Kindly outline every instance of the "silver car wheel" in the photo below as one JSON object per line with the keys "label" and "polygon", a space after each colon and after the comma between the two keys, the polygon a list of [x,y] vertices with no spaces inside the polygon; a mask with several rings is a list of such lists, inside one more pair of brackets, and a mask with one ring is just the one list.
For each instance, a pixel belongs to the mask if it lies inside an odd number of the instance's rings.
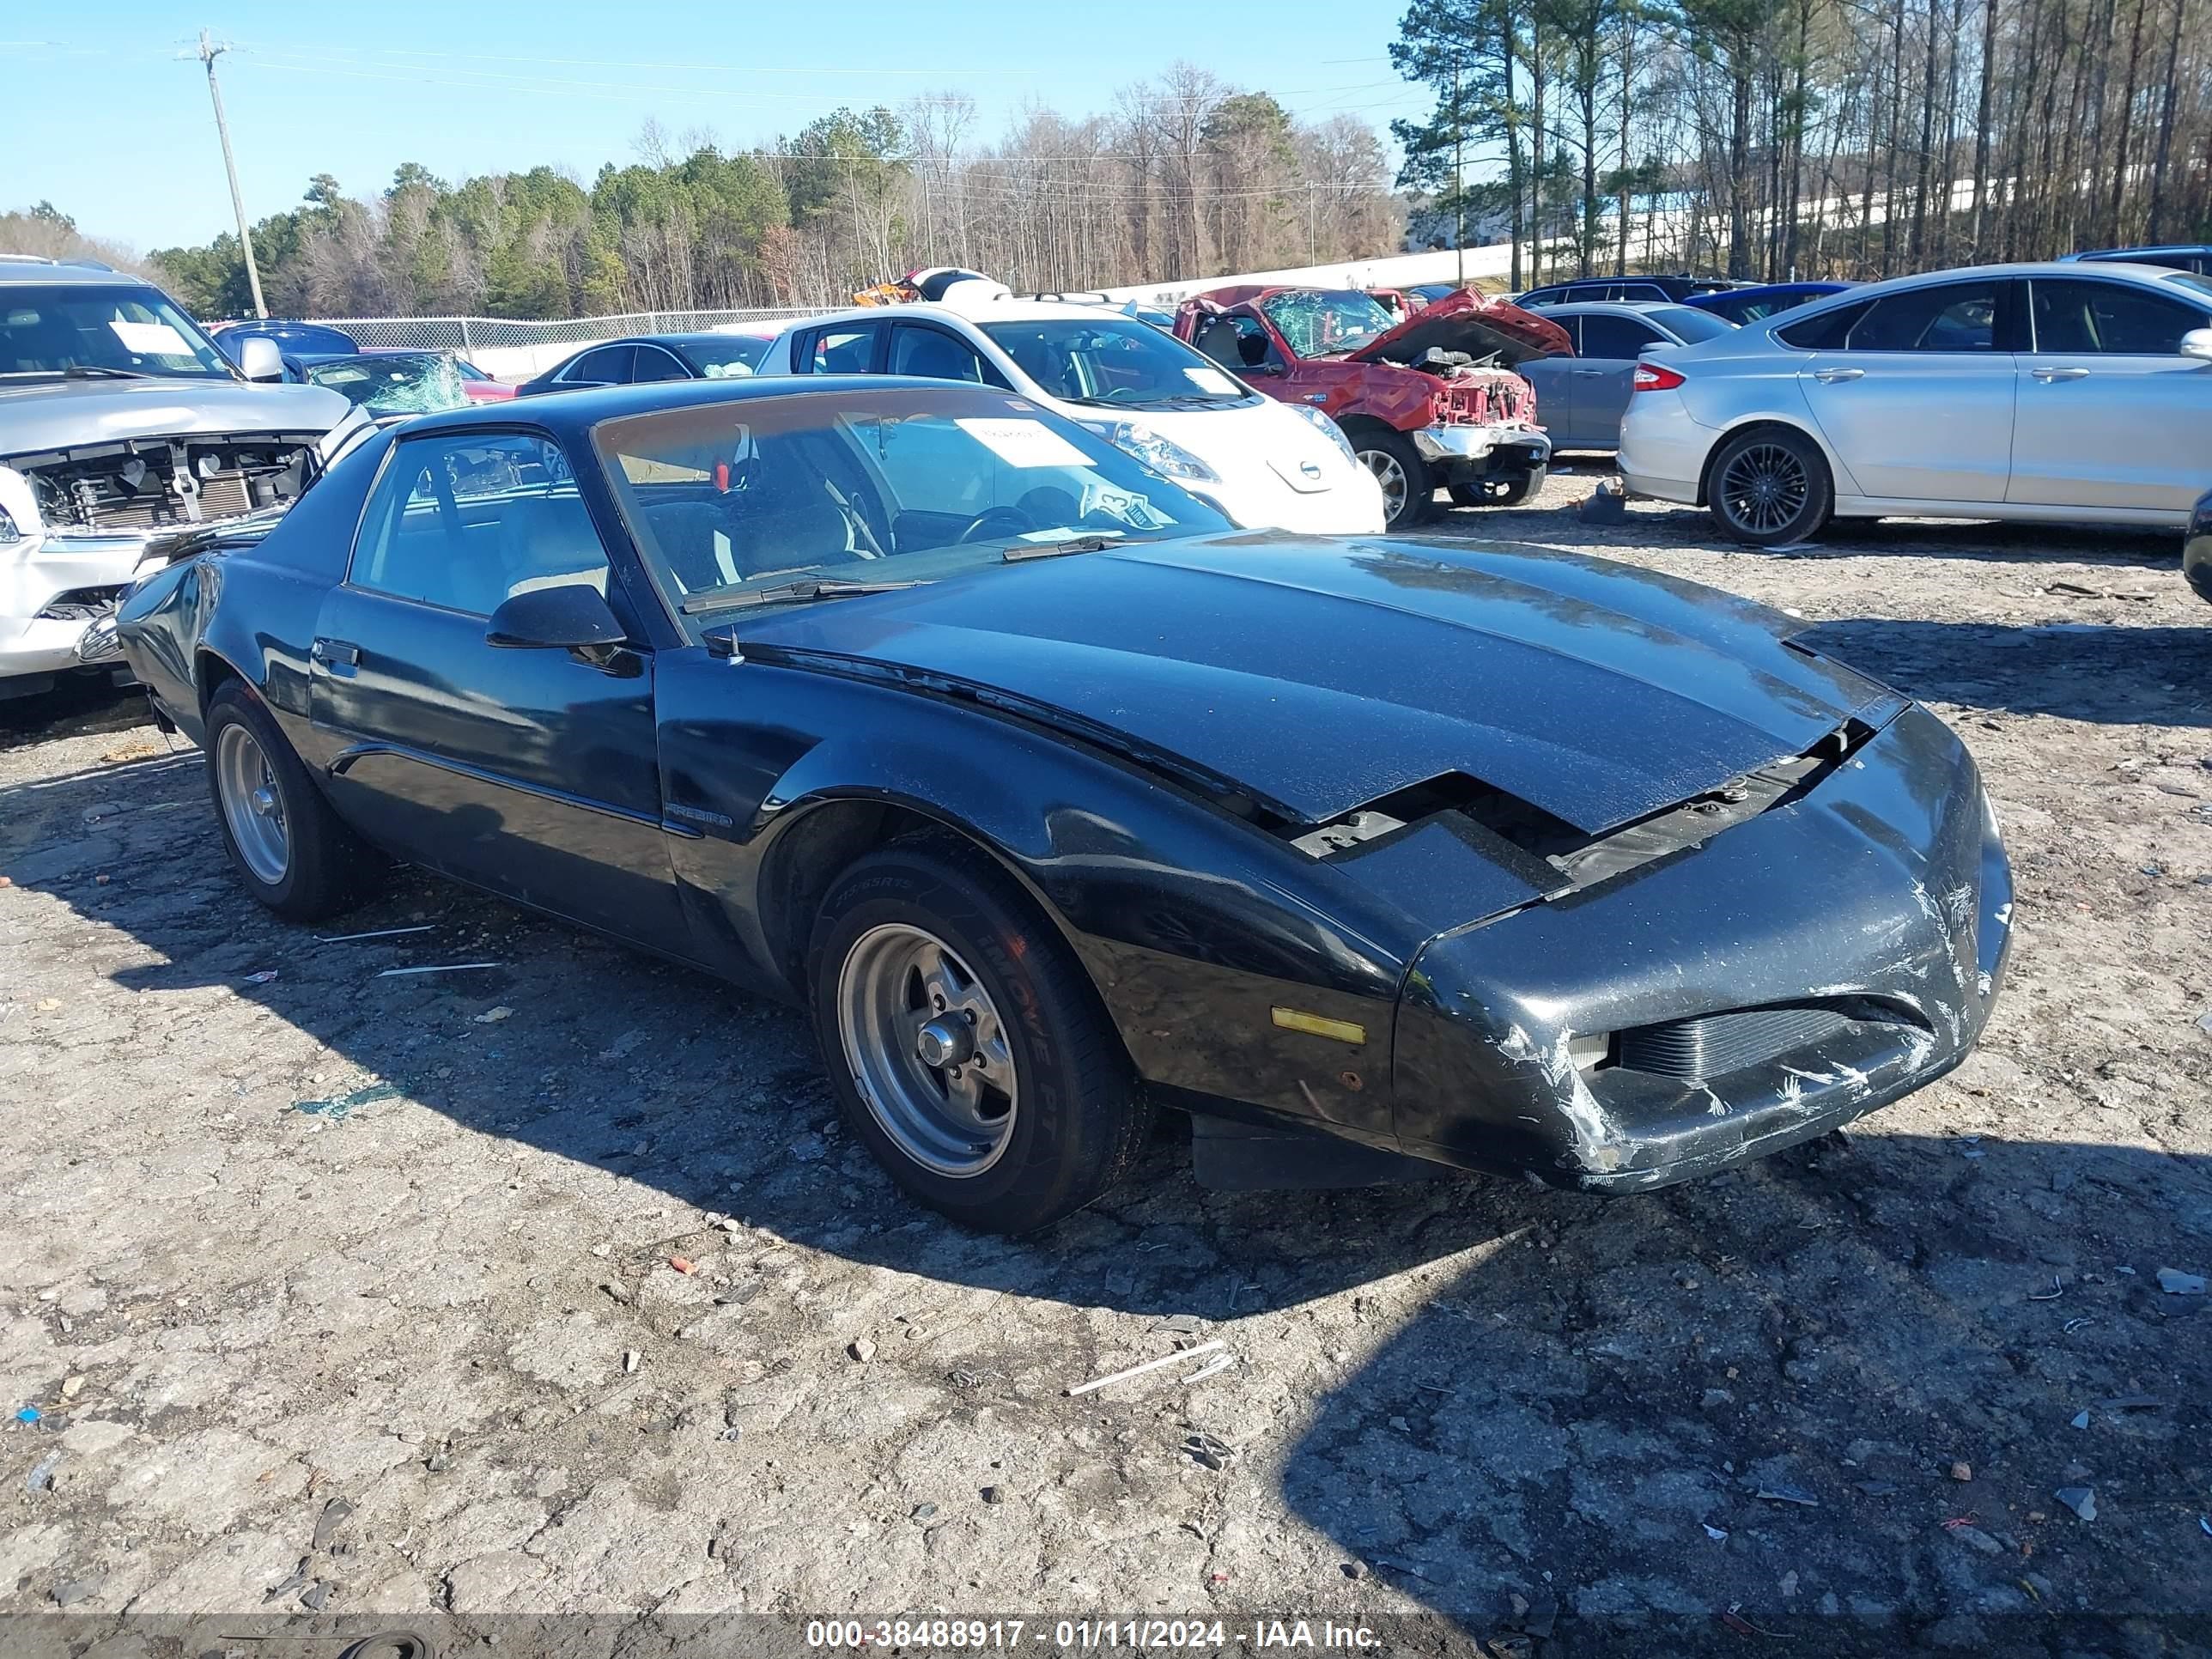
{"label": "silver car wheel", "polygon": [[1717,496],[1723,511],[1741,529],[1765,535],[1782,529],[1802,514],[1812,489],[1802,459],[1786,446],[1771,443],[1750,444],[1729,459],[1721,475]]}
{"label": "silver car wheel", "polygon": [[1404,468],[1395,456],[1383,450],[1371,449],[1359,452],[1359,458],[1376,480],[1383,498],[1386,525],[1395,521],[1404,508],[1410,489],[1410,483]]}
{"label": "silver car wheel", "polygon": [[232,840],[250,872],[264,884],[273,886],[283,881],[289,867],[289,842],[283,796],[267,757],[254,735],[244,726],[234,722],[223,726],[216,748],[216,782]]}
{"label": "silver car wheel", "polygon": [[1011,1142],[1019,1106],[1019,1082],[1003,1020],[981,980],[946,944],[921,927],[890,922],[871,929],[854,940],[840,969],[836,1002],[843,1056],[872,1116],[902,1153],[934,1173],[959,1178],[980,1176],[997,1164]]}

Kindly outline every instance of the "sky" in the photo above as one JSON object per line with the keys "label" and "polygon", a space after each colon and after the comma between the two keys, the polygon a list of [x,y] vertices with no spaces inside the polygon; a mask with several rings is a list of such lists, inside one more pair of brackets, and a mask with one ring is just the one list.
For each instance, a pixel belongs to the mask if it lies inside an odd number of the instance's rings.
{"label": "sky", "polygon": [[66,7],[52,0],[0,7],[0,79],[8,88],[0,211],[50,200],[89,234],[138,250],[204,241],[234,226],[209,94],[194,46],[200,27],[232,46],[217,67],[249,221],[295,205],[313,174],[331,173],[349,195],[380,191],[402,161],[418,161],[447,180],[546,163],[566,166],[587,185],[604,161],[628,164],[648,117],[675,137],[704,127],[728,150],[790,133],[838,106],[898,105],[925,92],[962,91],[976,101],[978,138],[995,138],[1025,106],[1041,103],[1072,118],[1110,109],[1115,90],[1184,57],[1237,87],[1271,92],[1301,118],[1351,112],[1376,125],[1425,112],[1424,96],[1394,76],[1385,55],[1405,0],[1273,0],[1264,9],[1127,0],[1096,7],[1000,0],[834,5],[457,3],[457,0],[388,0],[345,8],[220,0],[199,16],[134,0]]}

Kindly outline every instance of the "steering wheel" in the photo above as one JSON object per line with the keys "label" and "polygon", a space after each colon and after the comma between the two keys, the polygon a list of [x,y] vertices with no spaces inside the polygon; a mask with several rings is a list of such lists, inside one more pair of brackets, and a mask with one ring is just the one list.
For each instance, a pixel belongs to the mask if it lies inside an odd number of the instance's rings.
{"label": "steering wheel", "polygon": [[995,523],[1002,526],[1010,525],[1013,534],[1026,533],[1032,526],[1027,515],[1012,507],[1000,504],[987,509],[972,519],[955,539],[955,544],[964,544],[978,538],[981,531]]}

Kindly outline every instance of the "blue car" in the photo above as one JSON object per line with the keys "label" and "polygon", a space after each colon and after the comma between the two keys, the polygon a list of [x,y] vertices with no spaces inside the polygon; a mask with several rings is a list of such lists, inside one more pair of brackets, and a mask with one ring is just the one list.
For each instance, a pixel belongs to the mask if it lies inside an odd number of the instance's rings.
{"label": "blue car", "polygon": [[1835,282],[1802,282],[1748,287],[1692,295],[1683,303],[1711,312],[1740,325],[1773,315],[1819,298],[1844,291],[1852,284]]}
{"label": "blue car", "polygon": [[223,327],[212,337],[223,353],[236,363],[245,340],[258,337],[276,342],[284,363],[286,380],[304,384],[307,368],[318,363],[360,355],[362,348],[351,336],[335,327],[300,321],[278,319],[252,319]]}
{"label": "blue car", "polygon": [[2167,245],[2078,252],[2060,257],[2068,261],[2106,263],[2132,263],[2202,274],[2212,274],[2212,244]]}

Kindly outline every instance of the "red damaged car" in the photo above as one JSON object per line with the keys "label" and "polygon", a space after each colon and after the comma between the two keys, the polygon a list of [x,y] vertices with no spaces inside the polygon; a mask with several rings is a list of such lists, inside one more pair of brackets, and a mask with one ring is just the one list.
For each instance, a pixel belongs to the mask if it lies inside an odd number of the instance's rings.
{"label": "red damaged car", "polygon": [[1534,389],[1513,369],[1529,359],[1572,353],[1570,337],[1556,323],[1468,289],[1451,294],[1398,323],[1366,292],[1237,284],[1210,290],[1184,301],[1176,313],[1176,335],[1279,400],[1316,405],[1334,418],[1383,489],[1389,529],[1407,528],[1426,514],[1439,485],[1460,505],[1512,504],[1533,495],[1546,477],[1552,444],[1536,421]]}

